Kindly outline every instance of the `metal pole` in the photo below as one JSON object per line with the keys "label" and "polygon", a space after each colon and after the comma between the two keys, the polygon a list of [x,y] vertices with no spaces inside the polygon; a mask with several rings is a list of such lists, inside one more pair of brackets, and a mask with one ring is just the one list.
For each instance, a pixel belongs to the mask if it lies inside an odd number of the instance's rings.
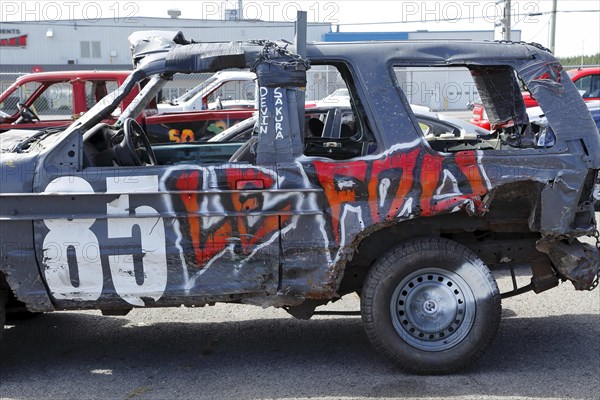
{"label": "metal pole", "polygon": [[238,20],[240,21],[244,19],[243,12],[243,0],[238,0]]}
{"label": "metal pole", "polygon": [[556,27],[557,5],[557,0],[553,0],[552,6],[551,21],[550,45],[550,49],[552,53],[555,53],[555,49]]}
{"label": "metal pole", "polygon": [[297,18],[295,28],[296,28],[295,37],[296,53],[303,57],[306,57],[307,35],[307,11],[297,11]]}
{"label": "metal pole", "polygon": [[511,39],[511,0],[505,0],[504,14],[503,23],[503,40],[510,41]]}

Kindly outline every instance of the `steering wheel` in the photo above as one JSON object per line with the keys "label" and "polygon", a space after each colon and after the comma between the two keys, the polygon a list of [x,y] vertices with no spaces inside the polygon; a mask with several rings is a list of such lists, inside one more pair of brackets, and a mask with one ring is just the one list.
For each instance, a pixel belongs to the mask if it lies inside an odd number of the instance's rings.
{"label": "steering wheel", "polygon": [[132,156],[132,159],[135,165],[140,166],[144,165],[144,153],[149,161],[146,165],[157,165],[156,158],[146,134],[143,129],[135,119],[131,118],[126,118],[124,125],[124,141]]}
{"label": "steering wheel", "polygon": [[41,121],[40,120],[40,119],[36,113],[23,103],[19,102],[20,103],[17,103],[18,110],[21,117],[24,122],[33,122],[33,120]]}

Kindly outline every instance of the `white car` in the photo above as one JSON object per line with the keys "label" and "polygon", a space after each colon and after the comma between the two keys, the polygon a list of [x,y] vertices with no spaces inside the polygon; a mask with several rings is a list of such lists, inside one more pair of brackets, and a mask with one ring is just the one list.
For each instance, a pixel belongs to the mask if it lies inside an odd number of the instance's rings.
{"label": "white car", "polygon": [[190,90],[178,98],[157,105],[159,114],[167,113],[222,109],[251,108],[255,108],[256,102],[256,75],[248,71],[221,71],[216,73],[205,81]]}

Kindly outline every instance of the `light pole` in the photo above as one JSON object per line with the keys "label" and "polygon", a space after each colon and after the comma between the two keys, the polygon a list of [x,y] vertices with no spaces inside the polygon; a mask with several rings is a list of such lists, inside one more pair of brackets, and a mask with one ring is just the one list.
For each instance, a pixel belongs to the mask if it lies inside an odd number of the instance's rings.
{"label": "light pole", "polygon": [[502,20],[503,26],[502,24],[503,32],[503,40],[510,41],[511,39],[511,0],[505,0],[504,5],[505,3],[504,10],[504,15]]}
{"label": "light pole", "polygon": [[551,23],[550,44],[550,49],[553,54],[555,53],[555,47],[556,27],[557,5],[557,0],[553,0],[552,6],[551,19]]}

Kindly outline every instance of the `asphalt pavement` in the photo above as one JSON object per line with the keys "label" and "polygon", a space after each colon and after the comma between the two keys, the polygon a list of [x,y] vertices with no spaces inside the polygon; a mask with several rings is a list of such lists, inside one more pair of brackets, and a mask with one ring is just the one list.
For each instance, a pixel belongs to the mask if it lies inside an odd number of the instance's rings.
{"label": "asphalt pavement", "polygon": [[[363,330],[360,317],[344,316],[317,316],[308,321],[296,321],[281,309],[222,304],[207,308],[137,309],[123,317],[102,316],[99,311],[57,312],[8,325],[0,349],[0,399],[373,399],[378,398],[443,399],[600,399],[600,289],[590,292],[576,292],[570,283],[563,283],[559,287],[538,295],[531,293],[503,300],[503,319],[497,339],[481,360],[462,373],[446,376],[417,376],[404,373],[381,357],[372,348]],[[321,309],[354,312],[360,308],[357,295],[350,295]],[[510,278],[502,273],[498,279],[501,289],[510,284]],[[518,271],[520,283],[527,283],[525,271]]]}

